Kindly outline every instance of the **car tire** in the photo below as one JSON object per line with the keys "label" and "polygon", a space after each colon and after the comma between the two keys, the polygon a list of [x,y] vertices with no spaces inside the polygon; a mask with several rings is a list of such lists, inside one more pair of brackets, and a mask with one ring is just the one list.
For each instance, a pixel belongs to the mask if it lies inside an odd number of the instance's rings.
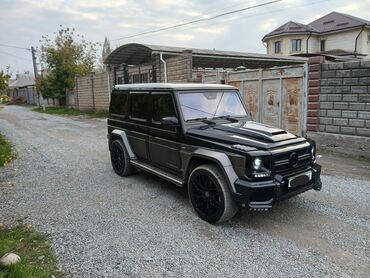
{"label": "car tire", "polygon": [[130,164],[130,159],[127,151],[124,145],[121,140],[116,140],[111,143],[110,150],[111,158],[111,162],[113,169],[117,175],[124,177],[132,174],[135,172],[135,168]]}
{"label": "car tire", "polygon": [[188,192],[191,204],[200,218],[209,223],[222,223],[232,218],[237,212],[238,208],[231,196],[228,184],[218,166],[211,164],[206,164],[195,168],[191,173],[188,182]]}

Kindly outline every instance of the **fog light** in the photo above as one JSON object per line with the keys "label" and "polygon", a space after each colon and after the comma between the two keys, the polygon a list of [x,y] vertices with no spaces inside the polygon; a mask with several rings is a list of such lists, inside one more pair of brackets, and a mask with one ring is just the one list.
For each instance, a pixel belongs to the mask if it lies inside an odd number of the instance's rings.
{"label": "fog light", "polygon": [[261,173],[253,173],[254,177],[259,177],[257,178],[266,177],[270,176],[270,172],[263,172]]}

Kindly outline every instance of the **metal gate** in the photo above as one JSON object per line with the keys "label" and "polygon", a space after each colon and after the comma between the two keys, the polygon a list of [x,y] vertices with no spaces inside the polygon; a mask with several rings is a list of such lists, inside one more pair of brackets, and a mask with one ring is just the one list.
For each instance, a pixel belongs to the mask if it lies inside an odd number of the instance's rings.
{"label": "metal gate", "polygon": [[307,65],[301,66],[291,66],[267,69],[247,70],[242,71],[228,72],[227,80],[229,85],[232,85],[238,88],[242,94],[245,102],[252,115],[253,120],[268,124],[272,126],[281,128],[298,135],[305,135],[306,127],[307,101]]}

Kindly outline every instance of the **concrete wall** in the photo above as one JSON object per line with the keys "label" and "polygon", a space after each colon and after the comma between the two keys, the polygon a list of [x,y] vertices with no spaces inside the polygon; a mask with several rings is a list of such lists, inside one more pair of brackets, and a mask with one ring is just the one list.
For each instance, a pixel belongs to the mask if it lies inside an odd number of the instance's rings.
{"label": "concrete wall", "polygon": [[320,112],[319,129],[322,132],[363,136],[370,137],[370,60],[366,60],[359,62],[338,63],[328,64],[323,64],[321,68]]}
{"label": "concrete wall", "polygon": [[108,77],[107,73],[101,73],[97,74],[92,74],[85,76],[76,78],[76,82],[74,90],[76,103],[76,108],[83,110],[108,110],[109,102],[109,94]]}
{"label": "concrete wall", "polygon": [[[112,69],[109,73],[90,74],[86,76],[76,77],[76,84],[74,90],[73,89],[75,101],[73,101],[73,96],[69,96],[67,105],[75,107],[82,110],[108,110],[109,106],[109,99],[111,87],[114,85],[114,73]],[[182,55],[169,57],[164,58],[167,64],[167,82],[181,83],[192,82],[192,60],[191,51],[184,51]],[[128,67],[129,78],[129,82],[133,84],[133,76],[136,74],[149,74],[148,82],[151,82],[150,75],[154,74],[153,71],[153,65],[155,66],[155,71],[157,82],[164,82],[164,65],[159,59],[159,55],[155,56],[154,64],[147,64],[138,66],[132,66]],[[116,69],[116,73],[117,83],[123,83],[123,67],[119,65]]]}

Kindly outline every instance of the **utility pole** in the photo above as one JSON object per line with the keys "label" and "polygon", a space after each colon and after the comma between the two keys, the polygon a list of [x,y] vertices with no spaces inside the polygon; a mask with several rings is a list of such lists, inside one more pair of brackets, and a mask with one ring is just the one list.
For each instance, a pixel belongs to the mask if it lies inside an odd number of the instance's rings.
{"label": "utility pole", "polygon": [[[36,58],[36,52],[34,47],[32,46],[31,45],[31,50],[33,65],[34,74],[35,78],[35,83],[38,75],[38,74]],[[43,109],[45,112],[45,107],[44,103],[43,98],[36,85],[36,92],[38,96],[38,100],[39,107],[40,107],[42,103]]]}

